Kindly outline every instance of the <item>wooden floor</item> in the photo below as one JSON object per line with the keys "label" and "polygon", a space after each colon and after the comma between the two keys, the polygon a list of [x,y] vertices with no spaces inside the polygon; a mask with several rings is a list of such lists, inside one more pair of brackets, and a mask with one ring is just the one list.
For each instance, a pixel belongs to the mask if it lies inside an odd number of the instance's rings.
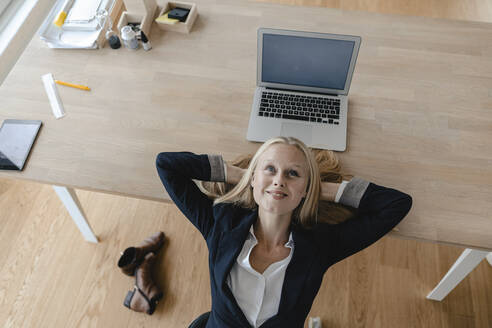
{"label": "wooden floor", "polygon": [[[76,191],[88,217],[100,240],[98,246],[85,242],[51,187],[34,183],[0,179],[0,325],[7,327],[186,327],[196,316],[210,309],[210,292],[206,245],[201,236],[173,205],[84,191]],[[367,249],[337,264],[328,270],[310,315],[321,317],[325,327],[492,327],[492,268],[485,260],[441,302],[429,301],[425,297],[435,286],[462,252],[461,248],[403,240],[386,237]],[[116,266],[120,251],[129,246],[135,246],[147,236],[161,229],[168,235],[168,242],[159,255],[156,270],[156,280],[166,294],[153,316],[131,312],[122,305],[126,293],[133,287],[133,279],[122,274]],[[467,1],[459,0],[377,0],[336,0],[330,1],[308,0],[284,0],[276,2],[298,5],[312,5],[357,10],[471,20],[492,21],[492,5],[486,0]]]}
{"label": "wooden floor", "polygon": [[[0,215],[1,219],[0,240],[0,323],[7,327],[185,327],[194,318],[211,307],[206,245],[201,236],[173,205],[84,191],[76,192],[100,240],[98,246],[85,242],[51,187],[46,185],[9,180],[0,180]],[[492,268],[485,260],[442,302],[429,301],[425,297],[443,276],[463,250],[458,248],[385,237],[365,250],[335,265],[327,271],[322,286],[311,311],[311,316],[320,316],[325,327],[492,327]],[[147,236],[160,230],[167,234],[168,242],[159,255],[155,279],[165,292],[165,297],[152,316],[131,312],[122,305],[126,292],[133,287],[133,279],[122,274],[116,265],[120,251],[129,246],[135,246]]]}

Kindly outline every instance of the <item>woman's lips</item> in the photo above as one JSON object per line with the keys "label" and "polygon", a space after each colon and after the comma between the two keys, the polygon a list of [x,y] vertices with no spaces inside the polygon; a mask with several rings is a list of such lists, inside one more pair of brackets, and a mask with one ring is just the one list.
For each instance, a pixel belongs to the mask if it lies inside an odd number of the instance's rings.
{"label": "woman's lips", "polygon": [[269,194],[276,200],[279,200],[285,198],[287,195],[285,193],[279,192],[277,192],[265,191]]}

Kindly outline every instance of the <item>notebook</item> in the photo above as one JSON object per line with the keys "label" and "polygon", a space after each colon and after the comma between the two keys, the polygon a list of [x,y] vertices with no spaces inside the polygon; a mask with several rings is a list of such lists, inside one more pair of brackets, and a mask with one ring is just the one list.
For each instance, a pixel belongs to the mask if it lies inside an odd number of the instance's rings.
{"label": "notebook", "polygon": [[257,65],[257,83],[247,133],[247,140],[262,142],[277,136],[291,136],[300,139],[309,147],[339,151],[346,151],[347,128],[348,94],[360,46],[361,40],[359,36],[260,28],[258,32]]}

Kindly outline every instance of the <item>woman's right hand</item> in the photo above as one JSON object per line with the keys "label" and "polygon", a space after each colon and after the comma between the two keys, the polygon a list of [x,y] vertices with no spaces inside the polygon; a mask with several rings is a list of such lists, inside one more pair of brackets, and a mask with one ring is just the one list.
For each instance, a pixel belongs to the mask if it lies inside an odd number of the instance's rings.
{"label": "woman's right hand", "polygon": [[237,184],[240,180],[246,171],[246,169],[243,169],[229,164],[225,164],[227,165],[227,171],[226,182],[232,184]]}

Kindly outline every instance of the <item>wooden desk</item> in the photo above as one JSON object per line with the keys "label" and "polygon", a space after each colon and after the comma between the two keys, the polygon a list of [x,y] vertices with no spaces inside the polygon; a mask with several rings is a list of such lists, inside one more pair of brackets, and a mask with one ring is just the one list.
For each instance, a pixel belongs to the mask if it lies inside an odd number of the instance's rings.
{"label": "wooden desk", "polygon": [[[0,118],[41,119],[44,124],[24,172],[0,172],[0,177],[26,179],[70,188],[57,189],[58,193],[67,192],[66,199],[73,199],[73,188],[97,191],[155,200],[169,200],[157,176],[154,162],[158,152],[187,150],[199,153],[221,153],[227,161],[242,153],[255,151],[260,145],[245,140],[256,78],[256,35],[258,26],[357,35],[363,38],[349,96],[347,152],[339,153],[345,171],[382,185],[402,190],[412,195],[414,202],[411,212],[391,235],[400,237],[467,247],[479,263],[492,248],[492,66],[492,28],[491,24],[353,12],[327,9],[217,0],[213,1],[197,1],[199,15],[191,34],[165,33],[154,26],[150,37],[154,49],[148,52],[106,48],[94,51],[49,49],[36,35],[0,89]],[[93,89],[89,92],[58,86],[67,114],[60,121],[54,118],[40,77],[49,71],[59,80],[87,85]],[[71,206],[78,208],[76,200]],[[471,258],[464,253],[464,260]]]}

